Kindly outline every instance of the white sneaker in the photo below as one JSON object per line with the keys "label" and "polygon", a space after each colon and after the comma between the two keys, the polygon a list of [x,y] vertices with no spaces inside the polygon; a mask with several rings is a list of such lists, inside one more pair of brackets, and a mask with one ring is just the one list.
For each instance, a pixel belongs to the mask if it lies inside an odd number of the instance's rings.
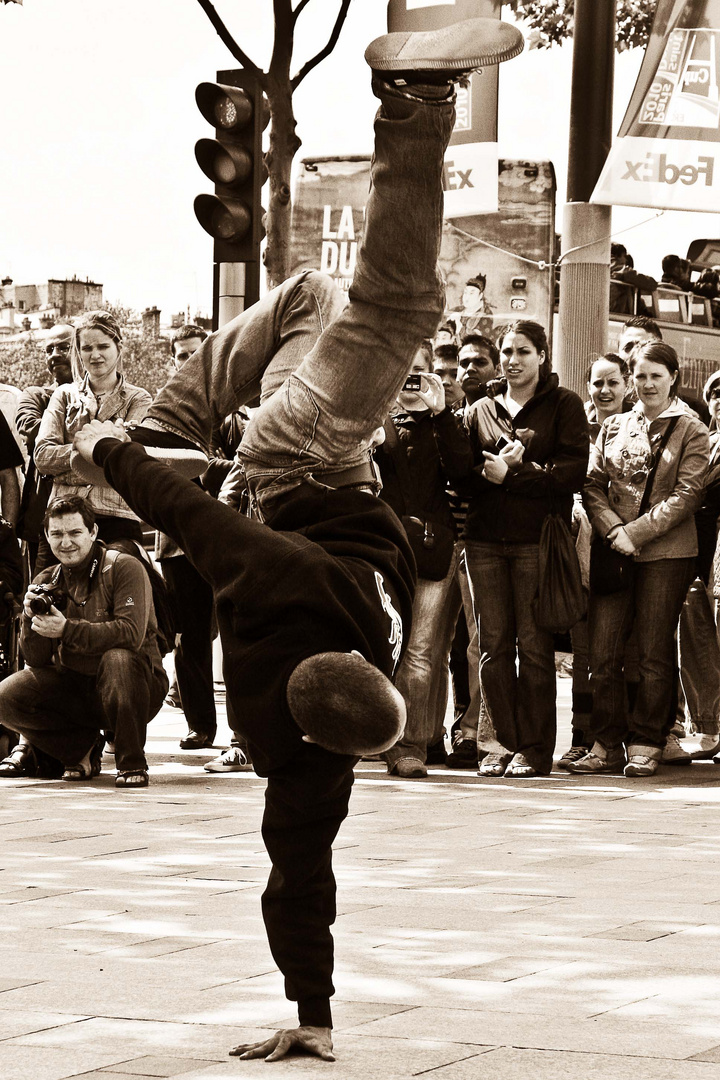
{"label": "white sneaker", "polygon": [[691,753],[694,760],[712,760],[720,751],[720,735],[716,734],[712,734],[702,733],[692,741],[694,748]]}
{"label": "white sneaker", "polygon": [[670,734],[667,738],[665,747],[663,751],[661,760],[663,764],[668,765],[681,766],[690,765],[693,759],[692,755],[685,750],[676,735]]}
{"label": "white sneaker", "polygon": [[241,748],[235,745],[232,745],[216,758],[208,762],[204,766],[204,771],[219,773],[242,771],[246,771],[252,768],[247,757]]}

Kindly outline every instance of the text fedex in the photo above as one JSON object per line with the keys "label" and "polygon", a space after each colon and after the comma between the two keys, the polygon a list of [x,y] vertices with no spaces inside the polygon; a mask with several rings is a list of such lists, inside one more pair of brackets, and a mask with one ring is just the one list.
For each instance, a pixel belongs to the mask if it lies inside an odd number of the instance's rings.
{"label": "text fedex", "polygon": [[696,158],[696,164],[676,164],[669,161],[666,154],[647,153],[644,160],[637,162],[626,160],[626,171],[621,179],[645,182],[663,183],[672,185],[678,183],[689,186],[699,183],[709,187],[713,185],[715,158],[711,156],[700,156]]}

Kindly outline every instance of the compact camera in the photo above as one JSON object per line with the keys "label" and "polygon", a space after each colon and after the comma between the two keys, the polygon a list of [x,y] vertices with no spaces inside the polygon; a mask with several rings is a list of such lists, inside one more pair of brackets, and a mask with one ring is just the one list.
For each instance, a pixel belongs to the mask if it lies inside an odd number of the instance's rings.
{"label": "compact camera", "polygon": [[31,585],[29,591],[33,594],[27,603],[34,615],[45,615],[50,613],[53,606],[57,609],[63,611],[67,605],[67,596],[62,592],[49,586],[40,584]]}
{"label": "compact camera", "polygon": [[421,390],[422,383],[421,374],[415,373],[409,373],[403,386],[403,391],[408,391],[417,392]]}

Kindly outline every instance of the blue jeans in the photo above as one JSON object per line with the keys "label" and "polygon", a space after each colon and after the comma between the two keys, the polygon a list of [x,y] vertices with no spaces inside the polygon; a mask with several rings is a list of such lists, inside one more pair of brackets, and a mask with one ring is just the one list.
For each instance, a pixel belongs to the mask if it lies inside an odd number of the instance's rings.
{"label": "blue jeans", "polygon": [[553,634],[537,627],[531,605],[538,588],[538,544],[490,543],[466,540],[466,558],[478,626],[480,654],[480,678],[484,706],[496,740],[511,754],[521,752],[540,775],[551,772],[556,736],[556,681]]}
{"label": "blue jeans", "polygon": [[447,685],[445,679],[445,700],[440,707],[437,691],[442,667],[447,667],[452,631],[448,626],[448,603],[454,587],[459,553],[456,545],[448,573],[441,581],[433,581],[422,578],[418,579],[414,598],[412,627],[406,650],[397,672],[395,683],[406,703],[407,719],[404,732],[400,740],[384,754],[385,759],[390,766],[400,759],[411,757],[425,761],[427,748],[443,736]]}
{"label": "blue jeans", "polygon": [[[680,614],[694,572],[695,558],[678,558],[636,563],[634,584],[627,591],[606,596],[598,596],[591,593],[588,613],[591,683],[593,702],[592,730],[597,741],[608,750],[623,744],[659,750],[663,748],[673,720],[671,703],[676,692],[677,667],[675,634]],[[632,715],[627,719],[625,707],[625,688],[623,670],[626,644],[634,625],[636,633],[639,673],[638,691]]]}
{"label": "blue jeans", "polygon": [[685,696],[688,712],[695,728],[701,733],[715,735],[720,731],[720,649],[716,623],[714,598],[701,579],[697,577],[690,587],[681,612],[678,637],[681,681]]}
{"label": "blue jeans", "polygon": [[372,87],[382,103],[375,120],[375,145],[364,231],[347,306],[343,308],[329,280],[311,271],[289,280],[209,338],[160,392],[145,421],[183,436],[208,451],[213,431],[231,411],[261,394],[265,400],[247,428],[239,452],[258,511],[310,476],[321,481],[322,475],[368,462],[374,432],[382,423],[403,382],[422,338],[433,335],[444,307],[444,290],[436,265],[441,235],[443,199],[441,182],[444,152],[454,125],[454,103],[418,101],[375,80]]}

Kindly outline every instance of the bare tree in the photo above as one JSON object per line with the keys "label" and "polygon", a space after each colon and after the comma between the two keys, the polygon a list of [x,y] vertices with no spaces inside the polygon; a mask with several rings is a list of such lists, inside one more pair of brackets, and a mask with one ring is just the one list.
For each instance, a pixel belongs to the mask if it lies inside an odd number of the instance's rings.
{"label": "bare tree", "polygon": [[304,78],[332,52],[338,40],[352,0],[339,0],[338,12],[326,45],[291,75],[295,31],[298,19],[312,0],[298,0],[293,8],[292,0],[272,0],[274,17],[274,43],[268,70],[264,71],[254,63],[238,44],[218,14],[211,0],[198,0],[221,39],[237,62],[248,72],[257,77],[269,103],[271,119],[268,150],[265,157],[269,178],[270,193],[267,210],[267,239],[265,262],[270,285],[276,285],[288,277],[291,199],[291,164],[302,142],[297,134],[292,95]]}

